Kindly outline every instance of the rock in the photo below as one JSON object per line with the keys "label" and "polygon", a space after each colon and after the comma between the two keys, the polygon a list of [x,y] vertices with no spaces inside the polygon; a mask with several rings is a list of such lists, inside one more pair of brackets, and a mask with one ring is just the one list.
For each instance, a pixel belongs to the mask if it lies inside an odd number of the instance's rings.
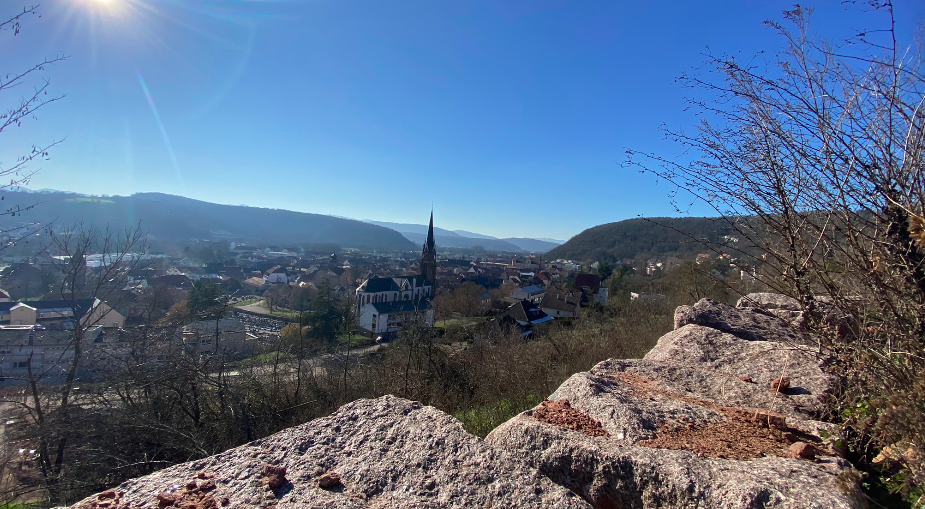
{"label": "rock", "polygon": [[[825,412],[831,402],[831,394],[837,389],[837,380],[824,371],[830,359],[818,355],[813,347],[764,341],[745,341],[733,335],[714,329],[697,325],[686,325],[661,337],[644,359],[668,366],[688,366],[699,372],[708,372],[719,379],[714,388],[706,387],[699,389],[714,398],[725,397],[726,404],[769,408],[780,404],[780,411],[804,418],[815,418]],[[793,386],[787,393],[790,402],[777,398],[766,390],[782,374],[789,378]],[[689,390],[679,385],[685,380],[666,381],[677,389]],[[707,383],[690,381],[689,383]]]}
{"label": "rock", "polygon": [[812,445],[799,441],[792,444],[789,448],[789,456],[792,458],[814,460],[816,456],[816,450]]}
{"label": "rock", "polygon": [[790,388],[790,379],[787,377],[780,377],[774,379],[771,383],[770,387],[773,392],[780,393],[786,393]]}
{"label": "rock", "polygon": [[[201,481],[195,493],[216,506],[297,508],[320,507],[356,508],[415,507],[484,507],[589,508],[581,498],[513,459],[509,453],[492,448],[482,440],[468,434],[457,420],[434,408],[390,396],[372,400],[359,400],[346,405],[333,414],[208,458],[170,467],[147,476],[127,481],[118,488],[127,507],[154,507],[159,503],[158,494],[184,494],[184,488],[177,491],[172,486],[184,486],[201,471],[214,472],[215,488],[204,494]],[[317,481],[323,472],[339,474],[344,489],[323,489]],[[289,481],[274,491],[267,491],[262,478],[281,474]],[[93,496],[72,507],[90,508],[86,504],[97,499]]]}
{"label": "rock", "polygon": [[[570,410],[599,425],[602,433],[586,433],[581,429],[537,417],[543,405],[519,415],[492,431],[485,440],[497,448],[507,450],[557,483],[574,491],[597,508],[748,508],[844,508],[867,507],[852,478],[853,466],[834,452],[832,436],[837,436],[837,426],[812,419],[825,410],[828,396],[837,383],[823,369],[826,362],[801,342],[812,344],[812,338],[778,318],[750,309],[740,309],[703,300],[696,305],[680,311],[678,328],[664,336],[642,360],[607,360],[566,380],[547,400],[568,401]],[[786,399],[766,390],[783,372],[793,383]],[[804,444],[796,457],[791,449],[796,443]],[[818,461],[806,461],[810,449]],[[700,324],[684,324],[689,319]]]}
{"label": "rock", "polygon": [[341,479],[339,475],[335,472],[328,472],[321,476],[318,481],[318,486],[323,489],[331,489],[341,485]]}
{"label": "rock", "polygon": [[285,476],[287,471],[286,466],[277,466],[266,464],[263,469],[262,475],[267,486],[270,490],[275,490],[281,487],[288,482]]}
{"label": "rock", "polygon": [[750,293],[741,298],[737,302],[736,307],[741,308],[760,308],[768,311],[775,310],[797,311],[798,312],[802,310],[800,303],[797,299],[777,293],[759,292],[757,293]]}
{"label": "rock", "polygon": [[786,320],[768,313],[756,308],[739,308],[707,299],[702,299],[692,306],[681,306],[676,309],[674,318],[675,328],[677,329],[689,324],[696,324],[732,334],[742,339],[753,341],[772,341],[808,345],[815,344],[815,339],[810,334]]}

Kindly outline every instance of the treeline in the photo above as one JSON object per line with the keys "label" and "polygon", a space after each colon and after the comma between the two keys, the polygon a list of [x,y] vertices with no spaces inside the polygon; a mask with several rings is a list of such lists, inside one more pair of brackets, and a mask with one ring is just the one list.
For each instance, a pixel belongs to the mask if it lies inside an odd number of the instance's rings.
{"label": "treeline", "polygon": [[626,259],[645,259],[651,257],[673,255],[683,259],[690,259],[705,251],[704,244],[721,245],[732,230],[725,220],[717,218],[636,218],[592,227],[573,237],[564,244],[553,249],[544,256],[549,259],[570,259],[580,261],[607,261],[612,263]]}

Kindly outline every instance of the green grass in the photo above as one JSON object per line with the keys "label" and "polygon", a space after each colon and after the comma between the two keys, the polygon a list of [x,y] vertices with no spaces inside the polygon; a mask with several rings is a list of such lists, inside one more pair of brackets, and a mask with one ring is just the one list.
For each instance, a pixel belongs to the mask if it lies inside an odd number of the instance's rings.
{"label": "green grass", "polygon": [[[272,351],[259,354],[239,361],[233,364],[241,367],[262,365],[275,363],[278,359],[279,362],[285,362],[295,357],[287,352],[280,352]],[[4,509],[1,506],[0,509]]]}
{"label": "green grass", "polygon": [[351,336],[346,333],[342,333],[335,338],[339,344],[346,346],[349,340],[351,348],[358,348],[376,345],[375,338],[370,338],[369,334],[355,333]]}
{"label": "green grass", "polygon": [[241,301],[234,304],[235,307],[240,307],[255,304],[261,301],[263,299],[251,299],[249,300]]}
{"label": "green grass", "polygon": [[541,398],[534,395],[529,395],[518,401],[501,400],[493,404],[482,406],[459,412],[454,415],[463,425],[468,432],[483,438],[494,429],[521,412],[531,408],[540,402]]}
{"label": "green grass", "polygon": [[445,320],[435,320],[433,328],[440,329],[444,329],[453,326],[468,326],[483,323],[488,318],[484,317],[465,317],[461,318],[456,318]]}

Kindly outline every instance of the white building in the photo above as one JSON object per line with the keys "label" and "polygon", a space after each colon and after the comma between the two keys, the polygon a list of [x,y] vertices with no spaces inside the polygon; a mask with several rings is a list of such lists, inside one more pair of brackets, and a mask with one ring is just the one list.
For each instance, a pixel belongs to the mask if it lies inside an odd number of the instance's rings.
{"label": "white building", "polygon": [[386,278],[373,277],[365,281],[356,291],[356,312],[360,326],[376,334],[394,332],[415,324],[420,324],[427,327],[433,326],[434,314],[430,301],[434,294],[434,284],[421,275],[409,276]]}
{"label": "white building", "polygon": [[277,265],[269,270],[265,276],[265,280],[269,283],[281,283],[286,284],[289,282],[288,273],[286,269],[282,267]]}
{"label": "white building", "polygon": [[418,275],[384,278],[372,277],[363,282],[357,290],[355,308],[360,326],[375,334],[395,332],[415,325],[430,327],[434,324],[434,312],[430,300],[435,294],[437,267],[435,241],[433,229],[433,213],[431,212],[428,234],[422,250],[420,266],[422,274]]}

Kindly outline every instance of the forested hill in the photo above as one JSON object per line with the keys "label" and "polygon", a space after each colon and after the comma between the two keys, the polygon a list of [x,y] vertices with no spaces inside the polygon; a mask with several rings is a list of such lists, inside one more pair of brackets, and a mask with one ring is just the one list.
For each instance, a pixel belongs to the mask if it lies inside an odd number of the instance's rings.
{"label": "forested hill", "polygon": [[729,226],[725,221],[717,218],[638,218],[600,225],[588,229],[573,237],[564,244],[548,252],[545,258],[552,259],[562,258],[583,261],[605,261],[612,262],[624,259],[636,259],[654,256],[674,255],[684,258],[691,258],[705,251],[704,245],[693,239],[703,239],[713,242],[720,242],[725,235],[729,234]]}
{"label": "forested hill", "polygon": [[31,209],[17,214],[0,216],[0,230],[27,223],[43,224],[53,221],[59,226],[82,221],[86,224],[119,228],[139,222],[152,240],[186,241],[195,239],[245,241],[291,245],[303,243],[334,244],[344,248],[351,247],[386,250],[413,249],[417,247],[397,232],[388,228],[353,220],[317,214],[242,206],[220,205],[162,193],[140,193],[125,197],[121,196],[99,197],[57,192],[3,192],[3,210],[37,205]]}

